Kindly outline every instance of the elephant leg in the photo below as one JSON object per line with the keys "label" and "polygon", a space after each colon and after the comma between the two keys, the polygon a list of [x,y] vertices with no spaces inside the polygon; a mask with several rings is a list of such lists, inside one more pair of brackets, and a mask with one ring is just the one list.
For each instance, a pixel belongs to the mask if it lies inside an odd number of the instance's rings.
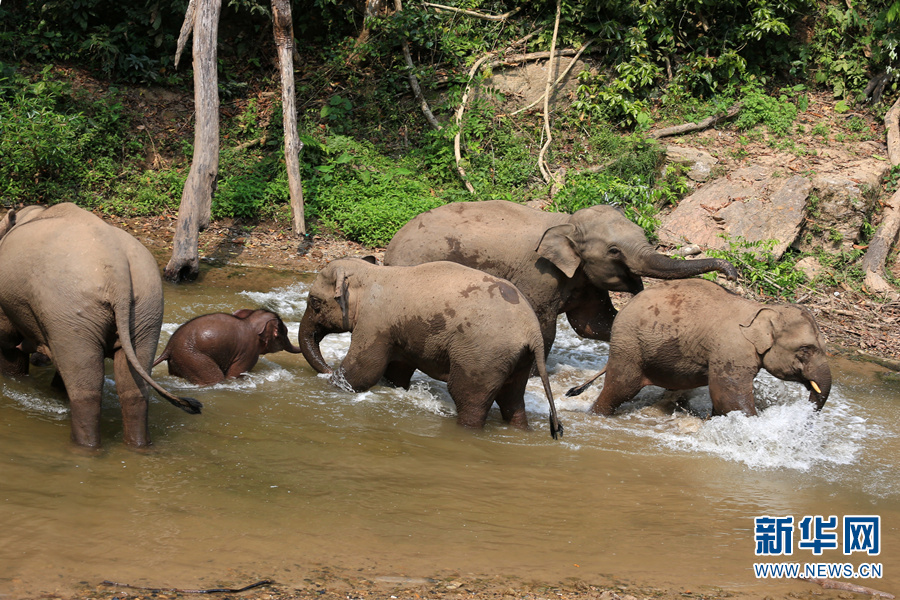
{"label": "elephant leg", "polygon": [[408,390],[411,384],[411,379],[416,369],[415,367],[407,363],[400,361],[393,361],[388,364],[383,377],[392,385],[397,387],[401,387]]}
{"label": "elephant leg", "polygon": [[19,347],[23,340],[22,336],[15,328],[4,314],[0,311],[0,373],[11,376],[16,376],[27,375],[29,371],[29,354]]}
{"label": "elephant leg", "polygon": [[500,409],[502,418],[514,427],[525,430],[529,429],[525,407],[524,395],[531,370],[531,362],[526,368],[515,371],[502,386],[495,399]]}
{"label": "elephant leg", "polygon": [[610,417],[620,405],[634,398],[641,389],[650,383],[643,376],[638,365],[624,365],[619,361],[611,359],[608,365],[603,388],[590,409],[591,413]]}
{"label": "elephant leg", "polygon": [[332,377],[332,381],[340,387],[349,388],[356,392],[365,391],[376,385],[384,375],[390,363],[389,356],[389,349],[386,345],[379,343],[357,343],[351,337],[351,343],[347,354],[338,369]]}
{"label": "elephant leg", "polygon": [[53,354],[57,368],[65,386],[70,405],[71,436],[74,443],[81,446],[96,448],[100,446],[100,421],[102,392],[104,381],[104,357],[101,349],[80,347],[72,351],[60,352],[54,348]]}
{"label": "elephant leg", "polygon": [[480,378],[472,378],[458,368],[451,367],[447,383],[449,392],[457,408],[457,423],[464,427],[476,429],[483,428],[492,405],[501,385],[493,382],[487,382]]}
{"label": "elephant leg", "polygon": [[758,370],[750,369],[742,369],[731,366],[723,366],[711,365],[709,377],[709,391],[713,407],[712,416],[721,416],[733,411],[739,411],[748,416],[758,415],[753,392],[753,381]]}
{"label": "elephant leg", "polygon": [[114,357],[114,369],[117,393],[122,412],[123,432],[124,442],[131,447],[145,447],[151,444],[148,423],[148,405],[149,387],[146,383],[131,367],[123,350],[118,349]]}
{"label": "elephant leg", "polygon": [[193,353],[186,356],[182,353],[173,353],[168,360],[168,371],[170,375],[182,378],[195,385],[212,385],[223,381],[227,375],[223,370],[213,359],[206,355]]}

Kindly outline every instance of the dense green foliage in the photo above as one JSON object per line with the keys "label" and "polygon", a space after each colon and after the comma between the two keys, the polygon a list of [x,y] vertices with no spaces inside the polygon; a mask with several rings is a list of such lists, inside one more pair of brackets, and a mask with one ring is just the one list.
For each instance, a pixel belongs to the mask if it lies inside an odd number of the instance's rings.
{"label": "dense green foliage", "polygon": [[[766,139],[773,147],[802,153],[791,139],[812,89],[829,89],[847,112],[863,110],[867,83],[886,72],[884,95],[897,96],[900,0],[817,3],[807,0],[758,0],[750,4],[729,0],[563,0],[559,45],[576,48],[590,41],[591,69],[581,72],[570,109],[556,111],[548,163],[567,168],[565,185],[553,190],[552,210],[568,211],[603,202],[618,205],[653,238],[660,208],[677,203],[689,188],[677,166],[663,167],[663,150],[640,133],[651,125],[702,119],[741,101],[743,110],[733,124],[743,140]],[[537,156],[545,138],[539,113],[510,114],[503,95],[487,86],[490,68],[476,74],[461,125],[461,165],[476,194],[466,191],[454,161],[455,115],[476,59],[514,46],[519,53],[549,48],[556,1],[452,0],[448,5],[495,14],[520,9],[509,21],[488,21],[408,2],[402,12],[363,20],[360,1],[293,0],[299,126],[305,145],[301,157],[308,226],[314,231],[330,230],[372,246],[384,245],[411,216],[445,202],[490,199],[521,201],[547,198],[552,190],[538,171]],[[126,86],[162,86],[188,96],[191,92],[190,43],[175,70],[175,43],[188,0],[78,0],[5,0],[0,7],[0,193],[1,203],[73,201],[110,212],[147,215],[177,209],[192,154],[189,123],[151,131],[125,92]],[[220,21],[219,88],[223,101],[222,138],[218,187],[212,217],[288,219],[289,209],[280,112],[270,9],[268,0],[226,0]],[[409,92],[408,70],[400,48],[408,40],[416,70],[443,129],[431,130]],[[761,273],[781,269],[754,249],[732,247],[727,257]],[[810,133],[823,136],[865,135],[866,123],[852,115],[837,133],[821,122]],[[777,274],[778,286],[763,291],[794,287]]]}

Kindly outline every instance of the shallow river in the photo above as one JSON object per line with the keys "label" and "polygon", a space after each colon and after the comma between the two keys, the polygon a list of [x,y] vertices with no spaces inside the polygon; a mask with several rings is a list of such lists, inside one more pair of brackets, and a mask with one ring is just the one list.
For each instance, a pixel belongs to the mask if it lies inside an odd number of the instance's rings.
{"label": "shallow river", "polygon": [[[555,583],[571,577],[599,583],[615,580],[694,591],[716,588],[759,596],[811,587],[791,580],[761,580],[754,577],[754,562],[880,563],[884,576],[855,583],[900,593],[900,383],[879,380],[880,368],[834,358],[835,387],[822,413],[813,414],[800,387],[760,374],[755,385],[762,416],[701,418],[711,407],[703,389],[690,396],[690,412],[665,410],[660,389],[650,387],[612,419],[586,414],[597,387],[574,399],[562,395],[605,363],[607,345],[577,338],[563,320],[549,367],[566,434],[561,442],[550,439],[548,410],[537,378],[530,383],[527,402],[533,432],[508,429],[494,409],[483,432],[458,429],[446,387],[418,374],[410,391],[379,387],[359,395],[341,391],[313,372],[300,355],[281,353],[264,357],[247,378],[198,389],[156,367],[154,377],[166,387],[204,402],[203,415],[190,416],[154,395],[151,405],[152,451],[136,452],[123,447],[113,380],[109,378],[104,403],[103,450],[94,456],[71,448],[66,402],[49,387],[49,370],[36,370],[33,379],[0,380],[0,598],[57,591],[107,579],[150,586],[209,587],[242,573],[235,586],[268,576],[289,585],[320,565],[337,567],[365,577],[466,577],[503,575]],[[206,272],[199,284],[166,287],[166,313],[160,350],[177,325],[198,314],[266,306],[281,313],[295,341],[309,280],[295,274],[219,269]],[[844,542],[820,556],[798,546],[801,530],[794,531],[791,556],[757,557],[754,517],[838,516],[837,537],[845,516],[880,516],[880,555],[845,554]],[[338,362],[349,344],[348,334],[325,338],[322,350],[331,365]]]}

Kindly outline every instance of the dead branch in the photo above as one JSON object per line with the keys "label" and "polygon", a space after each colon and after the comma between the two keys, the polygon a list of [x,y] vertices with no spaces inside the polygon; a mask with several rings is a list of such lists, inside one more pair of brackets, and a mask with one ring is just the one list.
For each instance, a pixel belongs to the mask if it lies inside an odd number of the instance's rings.
{"label": "dead branch", "polygon": [[[900,226],[900,190],[897,190],[887,204],[883,219],[870,242],[869,247],[862,261],[862,265],[865,276],[865,284],[869,291],[878,294],[895,295],[893,288],[885,280],[882,274],[886,260],[896,240]],[[885,126],[887,130],[888,154],[892,165],[900,165],[900,117],[900,97],[885,115]]]}
{"label": "dead branch", "polygon": [[174,60],[174,66],[177,69],[181,55],[187,40],[193,30],[194,16],[196,6],[194,0],[189,0],[189,3],[186,9],[185,19],[182,25],[179,37],[177,43],[176,54]]}
{"label": "dead branch", "polygon": [[165,592],[187,594],[201,594],[224,593],[238,593],[264,586],[274,584],[274,580],[261,580],[255,583],[239,588],[221,588],[199,589],[161,588],[146,587],[104,580],[101,585],[148,591],[153,593]]}
{"label": "dead branch", "polygon": [[475,193],[474,188],[468,178],[461,164],[461,139],[462,129],[461,122],[472,88],[472,82],[475,76],[482,65],[494,55],[494,53],[490,53],[474,63],[468,75],[468,81],[465,90],[455,117],[455,121],[457,128],[457,132],[454,138],[454,154],[456,162],[457,170],[467,189],[471,193]]}
{"label": "dead branch", "polygon": [[893,594],[881,591],[871,588],[855,584],[827,579],[817,578],[799,577],[798,579],[809,582],[819,584],[825,589],[834,589],[864,594],[891,599],[896,598]]}
{"label": "dead branch", "polygon": [[[558,86],[567,76],[576,63],[583,52],[592,44],[593,40],[589,40],[580,48],[564,70],[554,82],[553,87]],[[545,94],[528,105],[511,113],[510,116],[515,115],[530,109],[545,98],[546,94]],[[558,56],[562,56],[561,52]]]}
{"label": "dead branch", "polygon": [[740,110],[742,106],[740,103],[736,103],[724,113],[720,113],[707,118],[697,123],[687,123],[680,125],[665,128],[649,133],[648,137],[654,139],[681,134],[694,131],[703,130],[716,125],[720,122],[734,117]]}
{"label": "dead branch", "polygon": [[554,28],[550,50],[550,57],[547,64],[548,72],[547,82],[544,97],[544,130],[546,135],[546,139],[540,150],[538,160],[538,165],[544,179],[548,183],[554,182],[560,188],[560,182],[556,180],[545,160],[545,155],[547,150],[552,142],[552,133],[550,124],[549,107],[549,101],[554,82],[553,75],[553,69],[555,52],[555,48],[558,36],[559,23],[561,18],[561,0],[557,0],[556,12]]}
{"label": "dead branch", "polygon": [[520,11],[522,7],[518,7],[501,15],[491,15],[474,11],[463,9],[437,4],[427,2],[423,2],[424,6],[425,6],[439,10],[454,12],[490,21],[504,21],[514,14]]}
{"label": "dead branch", "polygon": [[246,141],[242,143],[235,146],[234,149],[235,152],[241,151],[256,145],[264,145],[267,140],[267,135],[260,136],[261,137]]}
{"label": "dead branch", "polygon": [[[407,66],[410,85],[416,99],[420,103],[420,108],[432,128],[436,130],[441,130],[442,128],[430,108],[425,98],[415,74],[415,68],[409,47],[409,41],[405,39],[401,43],[405,61]],[[402,12],[402,7],[401,0],[395,0],[395,12]]]}
{"label": "dead branch", "polygon": [[[455,123],[458,131],[454,137],[454,153],[457,170],[468,191],[474,194],[475,190],[468,178],[461,164],[462,159],[461,150],[462,119],[472,88],[472,82],[480,69],[487,61],[496,56],[499,52],[490,52],[474,63],[469,72],[466,87],[455,116]],[[517,46],[522,44],[532,37],[535,33],[531,33],[512,43],[509,48],[503,51],[504,53]]]}
{"label": "dead branch", "polygon": [[574,49],[564,49],[556,51],[554,55],[547,51],[528,53],[524,53],[520,55],[513,55],[509,57],[505,57],[494,62],[488,63],[488,67],[492,69],[499,67],[510,66],[517,66],[521,63],[550,58],[552,56],[556,57],[569,56],[574,56],[578,52]]}

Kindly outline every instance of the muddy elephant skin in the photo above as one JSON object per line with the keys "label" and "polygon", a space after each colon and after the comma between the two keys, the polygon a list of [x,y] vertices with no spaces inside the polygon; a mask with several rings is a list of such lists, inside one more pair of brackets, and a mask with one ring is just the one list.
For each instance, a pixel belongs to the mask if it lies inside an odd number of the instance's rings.
{"label": "muddy elephant skin", "polygon": [[643,287],[641,277],[680,279],[718,270],[733,280],[738,274],[731,264],[721,259],[677,260],[658,253],[648,241],[642,229],[627,219],[621,210],[612,206],[600,205],[582,209],[571,215],[545,212],[508,201],[484,201],[448,204],[419,215],[400,229],[386,248],[384,265],[413,265],[440,260],[457,262],[507,280],[517,287],[531,302],[541,324],[546,351],[550,350],[555,337],[557,316],[563,313],[579,336],[608,341],[616,311],[610,300],[609,291],[639,292]]}
{"label": "muddy elephant skin", "polygon": [[307,307],[300,325],[299,345],[310,365],[321,373],[333,373],[321,354],[319,344],[326,334],[352,331],[349,350],[331,381],[359,392],[375,386],[381,378],[408,389],[415,369],[446,383],[457,408],[457,422],[464,427],[483,428],[493,402],[498,404],[503,419],[517,428],[528,428],[524,392],[533,364],[537,366],[550,406],[551,433],[555,439],[561,432],[547,376],[539,324],[527,300],[514,286],[502,279],[445,260],[413,267],[381,267],[361,259],[352,258],[335,260],[319,273],[309,292]]}
{"label": "muddy elephant skin", "polygon": [[211,385],[249,372],[256,364],[260,355],[282,351],[300,354],[300,348],[291,344],[285,324],[276,313],[263,309],[242,309],[232,314],[216,313],[198,316],[180,326],[170,338],[165,349],[152,365],[155,366],[167,360],[169,374],[183,378],[197,385]]}
{"label": "muddy elephant skin", "polygon": [[101,394],[104,382],[104,358],[113,358],[117,393],[122,412],[124,441],[135,448],[151,444],[147,422],[149,386],[188,413],[199,413],[202,405],[194,399],[176,397],[159,386],[148,374],[159,340],[163,311],[163,292],[158,266],[149,251],[132,236],[73,204],[65,203],[47,207],[37,206],[9,211],[0,224],[0,370],[4,375],[27,375],[30,351],[51,359],[63,381],[70,405],[72,441],[81,446],[98,447],[100,443]]}
{"label": "muddy elephant skin", "polygon": [[817,410],[821,409],[829,396],[832,380],[825,350],[825,341],[811,312],[797,305],[768,305],[748,300],[710,281],[697,279],[660,283],[638,294],[620,312],[613,326],[604,387],[590,410],[596,414],[611,415],[619,405],[631,399],[646,385],[656,385],[674,391],[708,385],[715,416],[738,410],[750,416],[757,413],[753,391],[753,380],[761,368],[779,379],[801,383],[810,391],[809,400]]}

